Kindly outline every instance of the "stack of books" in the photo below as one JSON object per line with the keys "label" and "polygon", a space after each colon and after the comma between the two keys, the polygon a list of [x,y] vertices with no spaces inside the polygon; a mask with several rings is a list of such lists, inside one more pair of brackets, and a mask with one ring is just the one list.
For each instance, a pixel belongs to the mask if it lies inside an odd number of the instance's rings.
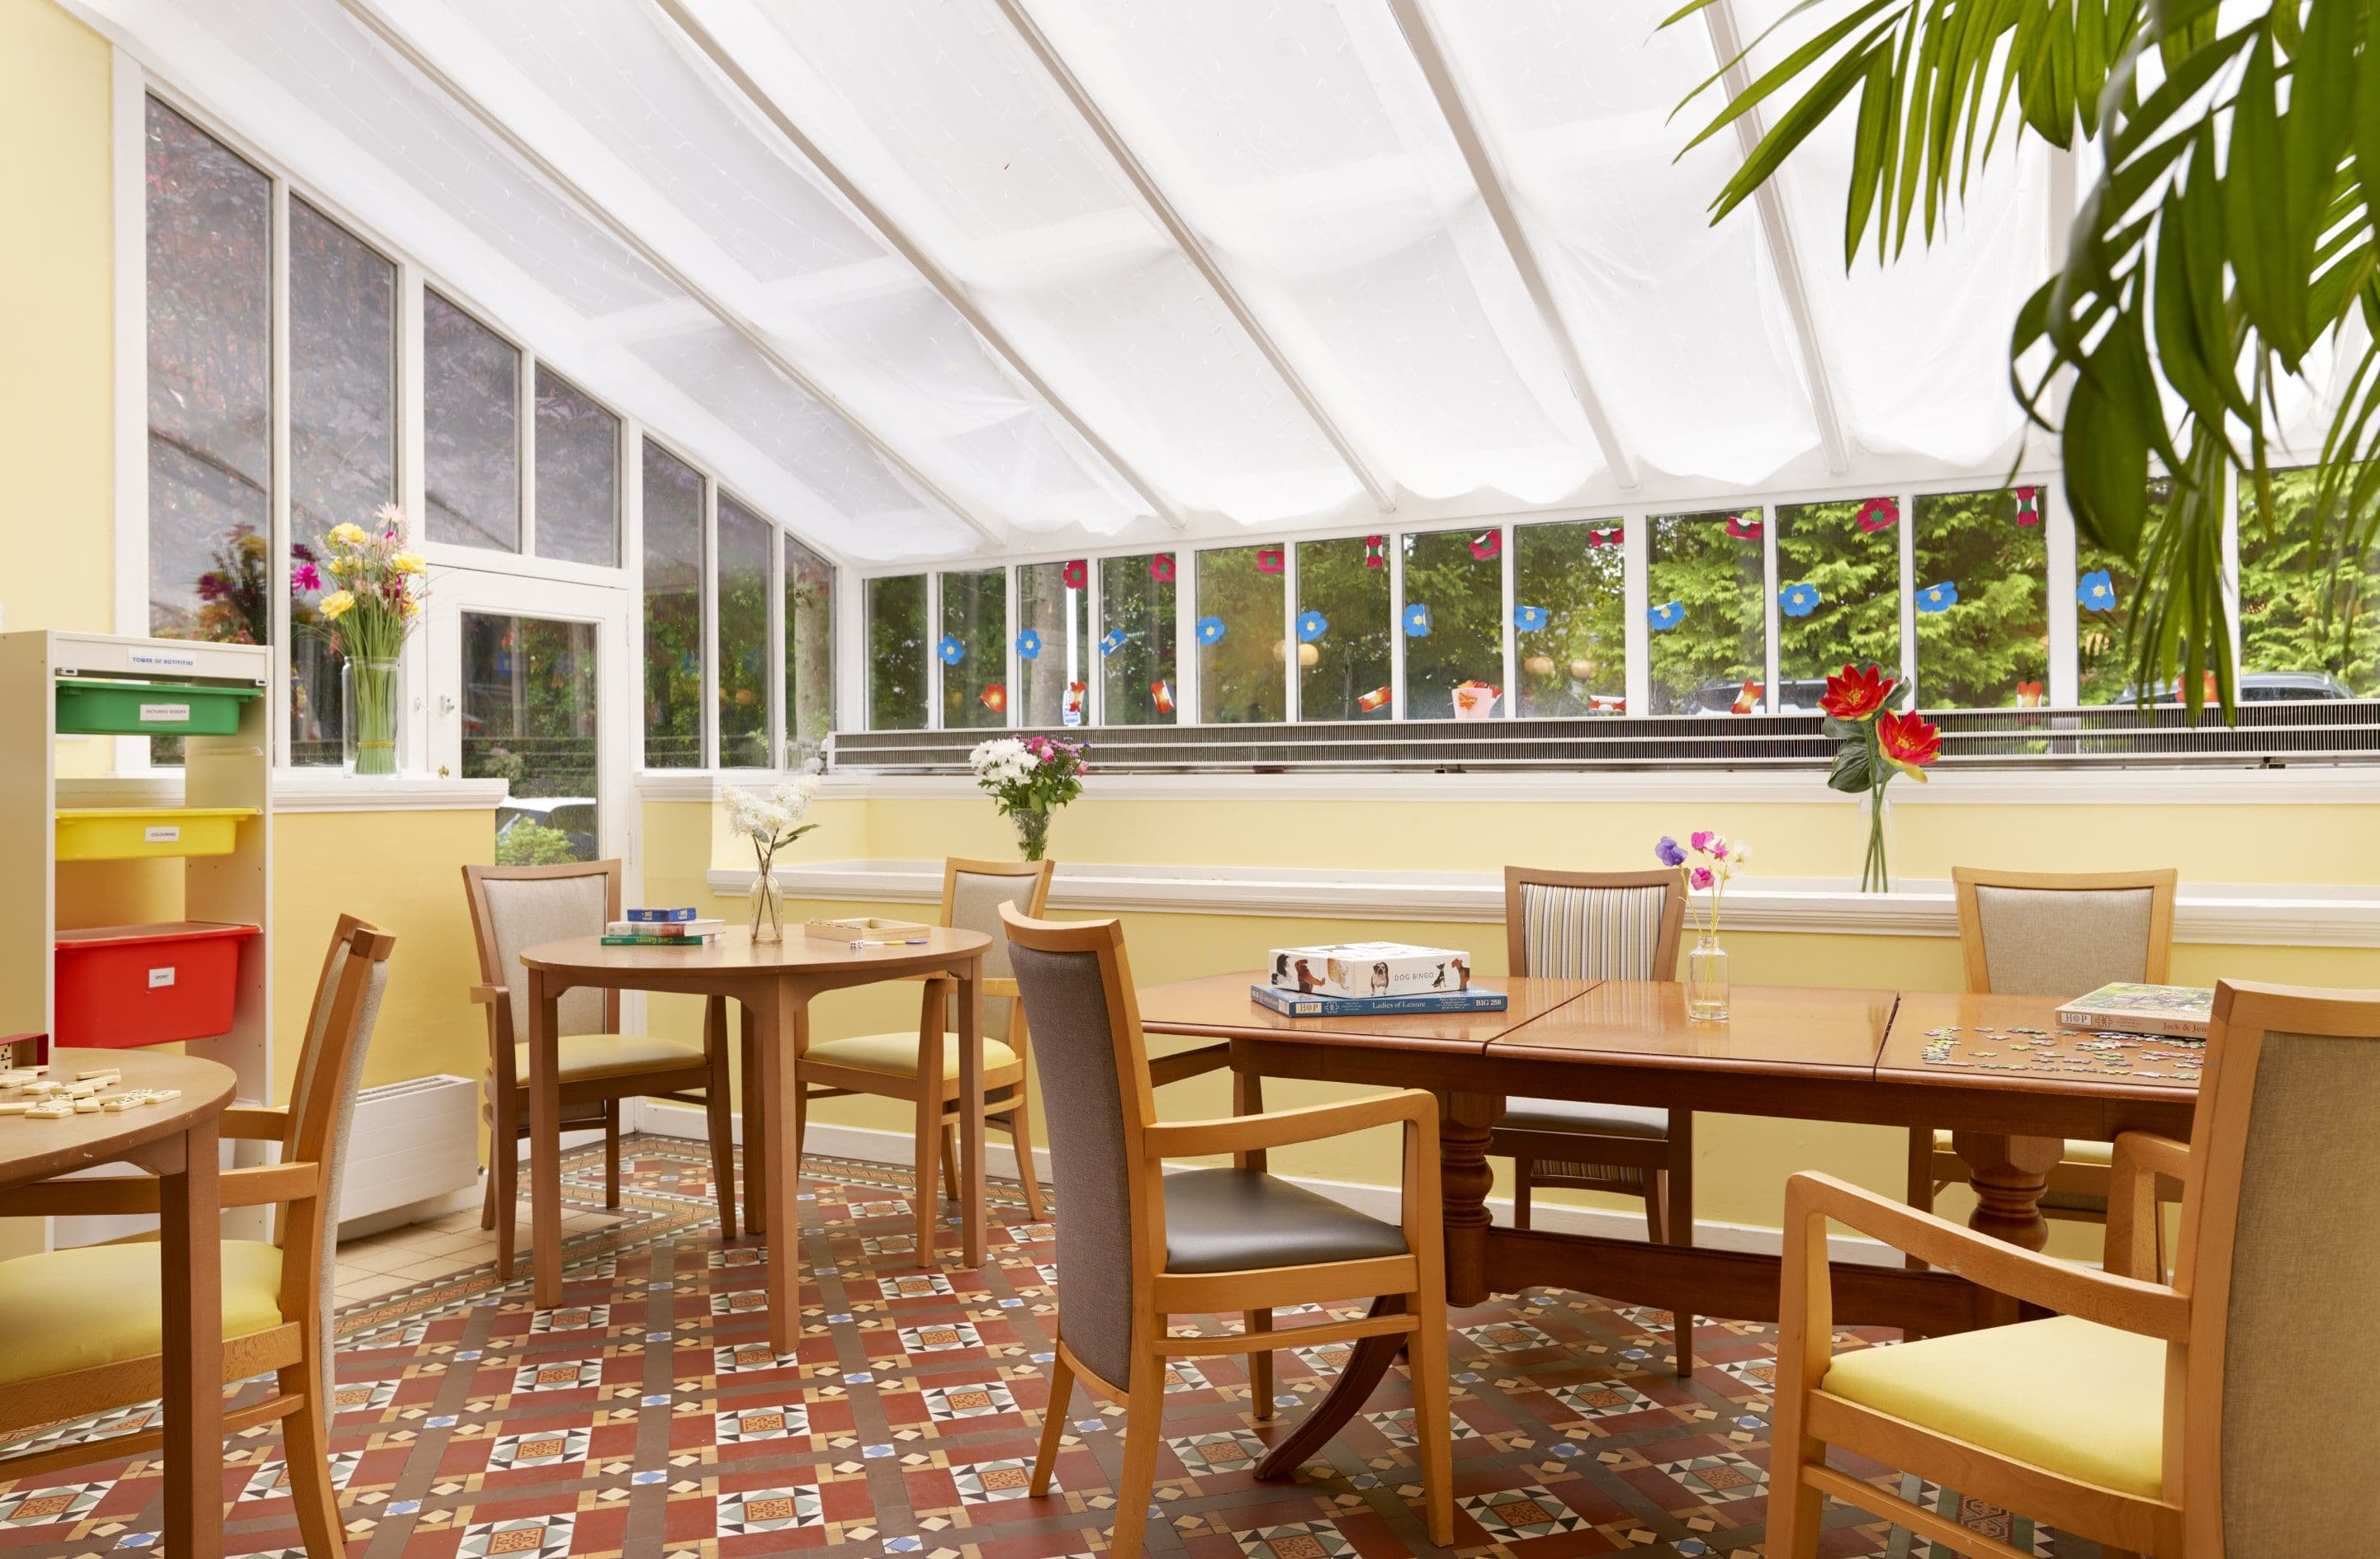
{"label": "stack of books", "polygon": [[701,947],[716,943],[724,928],[724,920],[700,917],[694,907],[627,910],[625,919],[609,923],[601,941],[604,946],[643,946]]}
{"label": "stack of books", "polygon": [[1293,1018],[1461,1012],[1506,1010],[1506,994],[1472,985],[1466,952],[1392,943],[1359,943],[1272,949],[1268,981],[1251,985],[1252,999],[1272,1010]]}

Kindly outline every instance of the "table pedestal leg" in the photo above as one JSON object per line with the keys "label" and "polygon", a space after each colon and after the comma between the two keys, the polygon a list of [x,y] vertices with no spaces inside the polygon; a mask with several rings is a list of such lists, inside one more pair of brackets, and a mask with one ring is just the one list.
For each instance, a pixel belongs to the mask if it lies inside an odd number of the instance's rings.
{"label": "table pedestal leg", "polygon": [[[1285,1438],[1269,1449],[1257,1466],[1257,1479],[1287,1478],[1332,1438],[1363,1407],[1408,1340],[1404,1333],[1361,1338],[1354,1345],[1346,1363],[1330,1391],[1302,1418]],[[1375,1317],[1402,1312],[1407,1305],[1404,1295],[1376,1297],[1369,1312]]]}
{"label": "table pedestal leg", "polygon": [[562,990],[543,970],[528,970],[530,1149],[534,1302],[539,1309],[558,1308],[563,1299],[563,1217],[559,1164],[561,1113],[558,1057],[558,1002]]}
{"label": "table pedestal leg", "polygon": [[797,1035],[808,996],[783,981],[766,1000],[758,1042],[761,1094],[766,1103],[759,1181],[764,1185],[767,1208],[766,1259],[771,1345],[780,1356],[795,1353],[800,1335],[798,1303],[801,1256],[798,1211],[799,1165],[785,1138],[787,1123],[795,1118],[798,1106]]}
{"label": "table pedestal leg", "polygon": [[1487,1204],[1493,1173],[1485,1156],[1492,1124],[1503,1106],[1500,1096],[1456,1094],[1448,1095],[1440,1127],[1440,1173],[1448,1303],[1456,1309],[1482,1303],[1491,1292],[1486,1261],[1487,1234],[1492,1221]]}
{"label": "table pedestal leg", "polygon": [[[2041,1251],[2047,1243],[2048,1228],[2038,1206],[2049,1173],[2063,1156],[2063,1139],[1954,1131],[1953,1148],[1969,1167],[1971,1184],[1977,1200],[1968,1223],[1973,1229],[2029,1251]],[[1977,1296],[1978,1324],[2004,1324],[2017,1319],[2017,1302],[2010,1297],[1984,1291]]]}
{"label": "table pedestal leg", "polygon": [[194,1124],[183,1139],[181,1167],[159,1177],[161,1245],[164,1516],[165,1549],[178,1559],[213,1559],[223,1553],[223,1390],[218,1122],[212,1116]]}

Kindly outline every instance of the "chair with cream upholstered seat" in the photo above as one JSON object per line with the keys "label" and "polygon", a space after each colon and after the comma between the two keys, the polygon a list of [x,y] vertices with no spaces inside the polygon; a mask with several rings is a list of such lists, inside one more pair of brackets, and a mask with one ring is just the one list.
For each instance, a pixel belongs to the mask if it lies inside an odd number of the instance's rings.
{"label": "chair with cream upholstered seat", "polygon": [[[914,1107],[916,1253],[921,1265],[932,1263],[937,1204],[930,1190],[938,1175],[950,1197],[960,1196],[955,1133],[959,1111],[959,1060],[951,1003],[956,982],[938,975],[926,979],[917,1029],[811,1042],[806,1015],[796,1025],[796,1108],[789,1137],[798,1172],[808,1106],[815,1100],[858,1094],[904,1100]],[[1029,1216],[1038,1223],[1045,1215],[1034,1161],[1026,1025],[1016,998],[999,913],[1003,904],[1038,917],[1046,906],[1054,862],[986,862],[947,859],[939,924],[990,936],[981,980],[985,1123],[1009,1133]],[[919,1080],[938,1073],[934,1085]]]}
{"label": "chair with cream upholstered seat", "polygon": [[[557,940],[599,936],[622,914],[621,863],[613,860],[533,866],[465,865],[462,872],[474,928],[481,979],[470,997],[488,1010],[490,1054],[482,1116],[490,1130],[491,1165],[481,1222],[497,1233],[499,1273],[508,1278],[515,1265],[518,1141],[529,1135],[528,993],[518,958],[528,948]],[[702,1042],[619,1033],[619,992],[581,986],[564,993],[559,1004],[559,1057],[564,1127],[599,1127],[606,1133],[607,1207],[620,1202],[619,1105],[624,1098],[654,1097],[704,1106],[722,1236],[735,1235],[734,1137],[723,1004],[712,1001]]]}
{"label": "chair with cream upholstered seat", "polygon": [[[2168,981],[2178,873],[2174,869],[2082,874],[2020,873],[1958,867],[1953,871],[1966,985],[1970,993],[2030,995],[2070,998],[2114,982],[2161,984]],[[2039,1207],[2046,1217],[2089,1224],[2106,1222],[2111,1148],[2106,1142],[2069,1140],[2048,1177]],[[1908,1161],[1908,1202],[1930,1212],[1940,1190],[1968,1181],[1969,1167],[1954,1150],[1949,1131],[1921,1128],[1911,1130]]]}
{"label": "chair with cream upholstered seat", "polygon": [[[1487,1153],[1514,1159],[1514,1226],[1530,1227],[1532,1190],[1539,1185],[1583,1189],[1643,1198],[1650,1239],[1682,1246],[1693,1243],[1693,1116],[1689,1111],[1565,1100],[1511,1098],[1492,1131]],[[1508,865],[1505,874],[1505,915],[1510,971],[1536,978],[1673,980],[1684,906],[1683,886],[1676,870],[1578,874]],[[1674,1311],[1675,1370],[1681,1377],[1692,1372],[1692,1317]]]}
{"label": "chair with cream upholstered seat", "polygon": [[[342,915],[325,958],[287,1107],[231,1106],[219,1118],[222,1138],[278,1144],[278,1162],[222,1171],[220,1206],[277,1208],[271,1240],[223,1239],[221,1250],[223,1379],[226,1386],[271,1372],[274,1389],[262,1399],[225,1410],[225,1433],[249,1432],[280,1421],[287,1483],[310,1559],[339,1559],[346,1539],[328,1456],[333,1367],[331,1293],[342,1176],[358,1084],[382,1000],[394,936]],[[152,1239],[57,1250],[0,1263],[0,1434],[156,1401],[164,1392],[161,1244]],[[156,1215],[160,1186],[152,1175],[55,1179],[0,1193],[0,1215]],[[0,1459],[0,1480],[23,1481],[59,1468],[153,1453],[164,1442],[162,1429],[91,1441],[78,1440]]]}
{"label": "chair with cream upholstered seat", "polygon": [[[1825,1463],[1828,1447],[1892,1468],[2102,1545],[2100,1552],[2186,1559],[2380,1552],[2380,1436],[2371,1430],[2369,1404],[2380,1394],[2380,1356],[2351,1342],[2380,1280],[2380,1192],[2370,1145],[2380,1130],[2380,994],[2227,984],[2219,985],[2191,1142],[2126,1132],[2114,1144],[2106,1273],[2031,1253],[1822,1175],[1795,1175],[1788,1184],[1767,1525],[1769,1559],[1813,1559],[1826,1494],[1946,1547],[1989,1559],[2021,1559],[2019,1550]],[[1833,1355],[1828,1219],[1990,1289],[2055,1312],[2050,1318]],[[2153,1281],[2158,1180],[2182,1182],[2181,1232],[2169,1287]]]}

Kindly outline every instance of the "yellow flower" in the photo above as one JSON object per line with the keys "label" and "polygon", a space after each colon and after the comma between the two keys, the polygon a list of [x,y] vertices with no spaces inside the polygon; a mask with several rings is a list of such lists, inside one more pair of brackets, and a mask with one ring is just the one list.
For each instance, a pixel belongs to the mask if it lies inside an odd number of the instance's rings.
{"label": "yellow flower", "polygon": [[419,614],[422,604],[419,599],[408,595],[403,598],[403,610],[406,615],[409,616]]}
{"label": "yellow flower", "polygon": [[329,561],[327,567],[334,575],[344,575],[358,566],[356,561],[343,557],[334,556]]}
{"label": "yellow flower", "polygon": [[418,554],[407,551],[395,554],[390,561],[391,566],[397,573],[409,574],[423,573],[426,567],[425,560]]}
{"label": "yellow flower", "polygon": [[332,545],[358,548],[367,544],[369,538],[359,526],[352,523],[343,523],[330,532],[327,539]]}
{"label": "yellow flower", "polygon": [[325,596],[320,604],[319,610],[325,620],[335,620],[352,609],[356,604],[354,596],[349,591],[340,590]]}

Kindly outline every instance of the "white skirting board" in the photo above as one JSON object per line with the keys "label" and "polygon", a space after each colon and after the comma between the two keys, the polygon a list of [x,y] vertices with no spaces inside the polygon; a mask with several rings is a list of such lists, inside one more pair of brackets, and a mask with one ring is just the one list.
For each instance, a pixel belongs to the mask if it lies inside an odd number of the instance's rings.
{"label": "white skirting board", "polygon": [[[805,1148],[820,1155],[905,1166],[914,1164],[913,1139],[906,1133],[826,1124],[813,1120],[807,1125]],[[1646,1227],[1641,1214],[1613,1209],[1566,1205],[1539,1197],[1533,1201],[1532,1227],[1548,1232],[1642,1239]],[[1395,1188],[1285,1175],[1285,1179],[1376,1217],[1395,1219],[1400,1196]],[[1694,1241],[1699,1248],[1774,1255],[1780,1251],[1781,1236],[1778,1229],[1697,1218]],[[656,1135],[706,1141],[708,1121],[701,1109],[661,1100],[638,1100],[635,1128]],[[1902,1255],[1876,1239],[1837,1233],[1828,1237],[1830,1260],[1884,1266],[1900,1266]],[[1013,1174],[1006,1137],[995,1134],[987,1145],[987,1166],[993,1175]],[[1052,1183],[1048,1148],[1036,1149],[1036,1170],[1045,1189]],[[1491,1215],[1500,1224],[1511,1224],[1511,1199],[1490,1198]],[[743,1127],[739,1110],[734,1127],[740,1145]]]}

